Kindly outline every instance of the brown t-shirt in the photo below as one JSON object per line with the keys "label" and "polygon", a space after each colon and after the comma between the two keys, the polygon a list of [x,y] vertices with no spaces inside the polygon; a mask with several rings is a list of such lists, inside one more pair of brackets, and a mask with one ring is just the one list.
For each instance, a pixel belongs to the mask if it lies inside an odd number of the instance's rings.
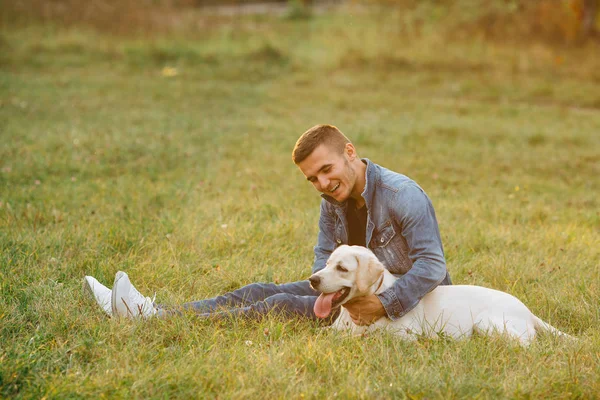
{"label": "brown t-shirt", "polygon": [[364,204],[360,209],[356,209],[356,203],[354,199],[350,198],[347,204],[347,208],[348,238],[349,245],[355,245],[366,246],[366,234],[367,212],[367,208]]}

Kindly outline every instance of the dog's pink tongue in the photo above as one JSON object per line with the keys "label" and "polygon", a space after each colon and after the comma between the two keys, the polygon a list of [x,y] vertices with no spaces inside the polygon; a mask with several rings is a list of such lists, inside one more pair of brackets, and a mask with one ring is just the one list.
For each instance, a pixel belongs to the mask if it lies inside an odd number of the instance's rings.
{"label": "dog's pink tongue", "polygon": [[333,298],[336,293],[332,293],[327,294],[323,293],[318,297],[314,306],[314,311],[317,317],[322,318],[326,318],[331,312]]}

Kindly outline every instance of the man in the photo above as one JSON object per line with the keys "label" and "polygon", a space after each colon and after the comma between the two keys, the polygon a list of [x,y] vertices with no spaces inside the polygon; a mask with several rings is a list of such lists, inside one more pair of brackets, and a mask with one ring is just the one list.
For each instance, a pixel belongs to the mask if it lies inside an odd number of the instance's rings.
{"label": "man", "polygon": [[[329,256],[338,245],[345,244],[368,246],[391,273],[400,276],[394,286],[380,294],[362,297],[345,304],[355,322],[360,325],[367,325],[384,316],[394,320],[411,310],[423,296],[440,284],[452,284],[447,271],[436,216],[430,200],[421,188],[413,181],[405,176],[386,169],[366,159],[360,159],[354,146],[340,130],[330,125],[318,125],[305,132],[297,141],[292,156],[294,162],[322,196],[318,238],[312,272],[317,272],[324,267]],[[218,318],[228,316],[255,317],[272,312],[318,319],[313,309],[319,293],[306,280],[281,285],[256,283],[215,298],[184,304],[182,309],[188,309],[208,317]],[[150,298],[142,295],[136,290],[125,273],[120,271],[116,276],[112,291],[91,277],[86,277],[84,283],[107,313],[121,317],[134,317],[165,316],[182,311],[157,307]],[[338,314],[333,312],[326,322],[332,322]]]}

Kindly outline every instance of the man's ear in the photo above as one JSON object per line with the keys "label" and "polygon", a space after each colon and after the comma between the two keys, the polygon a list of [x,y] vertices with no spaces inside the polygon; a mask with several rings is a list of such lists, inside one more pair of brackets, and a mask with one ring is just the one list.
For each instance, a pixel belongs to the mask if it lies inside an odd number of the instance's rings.
{"label": "man's ear", "polygon": [[345,145],[344,152],[346,156],[347,156],[349,161],[353,161],[357,157],[357,153],[355,148],[353,144],[352,143],[348,143]]}
{"label": "man's ear", "polygon": [[379,279],[384,272],[384,267],[374,255],[368,257],[362,256],[357,256],[358,266],[356,276],[356,286],[359,293],[366,293],[369,288]]}

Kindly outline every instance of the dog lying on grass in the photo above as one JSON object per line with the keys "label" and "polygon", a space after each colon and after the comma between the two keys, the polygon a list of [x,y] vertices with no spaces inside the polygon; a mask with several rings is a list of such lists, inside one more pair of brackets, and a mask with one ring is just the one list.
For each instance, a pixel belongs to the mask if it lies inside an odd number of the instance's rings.
{"label": "dog lying on grass", "polygon": [[526,347],[535,337],[537,329],[545,330],[560,336],[570,337],[537,317],[517,298],[507,293],[479,286],[463,285],[439,286],[424,296],[418,305],[395,322],[384,316],[369,326],[359,326],[354,323],[343,304],[356,297],[380,293],[392,286],[397,278],[389,272],[370,250],[364,247],[342,245],[331,254],[324,269],[312,275],[309,279],[312,287],[321,293],[314,307],[315,313],[321,318],[327,317],[335,307],[343,306],[340,314],[331,327],[340,330],[349,330],[356,335],[377,329],[387,329],[405,339],[414,340],[419,336],[432,337],[443,335],[455,338],[469,338],[473,333],[484,334],[502,333],[517,340]]}

